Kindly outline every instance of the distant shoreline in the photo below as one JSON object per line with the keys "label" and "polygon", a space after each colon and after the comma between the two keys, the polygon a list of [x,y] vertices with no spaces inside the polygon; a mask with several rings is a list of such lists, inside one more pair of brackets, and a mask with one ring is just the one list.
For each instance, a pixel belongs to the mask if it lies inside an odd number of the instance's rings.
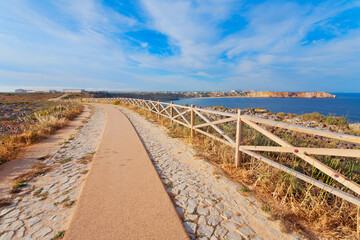
{"label": "distant shoreline", "polygon": [[273,97],[255,96],[216,96],[212,97],[198,97],[184,98],[176,99],[174,100],[187,99],[199,99],[216,98],[275,98],[298,99],[333,99],[335,98],[327,97],[316,97],[311,98],[307,97],[277,97],[271,96]]}

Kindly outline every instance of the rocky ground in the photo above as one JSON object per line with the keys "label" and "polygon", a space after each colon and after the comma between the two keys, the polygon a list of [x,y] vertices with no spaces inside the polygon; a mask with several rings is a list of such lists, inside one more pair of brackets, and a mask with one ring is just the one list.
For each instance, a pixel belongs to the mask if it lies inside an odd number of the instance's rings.
{"label": "rocky ground", "polygon": [[79,194],[83,180],[85,180],[89,167],[89,163],[98,145],[102,132],[105,121],[104,111],[96,107],[94,112],[87,122],[75,135],[65,142],[52,155],[47,156],[40,160],[46,166],[51,168],[51,171],[45,174],[34,178],[24,184],[20,193],[11,193],[1,198],[12,200],[4,207],[0,207],[0,240],[21,239],[51,239],[56,236],[61,237],[68,223],[70,216]]}
{"label": "rocky ground", "polygon": [[126,114],[133,124],[144,143],[162,180],[165,185],[166,189],[173,200],[177,210],[183,221],[185,227],[192,239],[262,239],[267,240],[274,239],[302,239],[294,234],[288,234],[281,232],[280,227],[278,222],[270,221],[267,214],[261,210],[261,204],[253,197],[243,195],[241,186],[227,179],[217,171],[216,167],[205,161],[196,157],[193,149],[184,142],[178,139],[174,139],[167,136],[166,129],[149,122],[143,117],[134,112],[122,107],[117,107]]}

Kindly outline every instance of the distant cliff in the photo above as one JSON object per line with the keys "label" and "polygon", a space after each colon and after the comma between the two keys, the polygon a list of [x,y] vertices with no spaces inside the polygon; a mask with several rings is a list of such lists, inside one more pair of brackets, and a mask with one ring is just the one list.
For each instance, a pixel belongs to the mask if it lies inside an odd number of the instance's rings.
{"label": "distant cliff", "polygon": [[279,98],[336,98],[336,96],[325,92],[278,92],[258,91],[247,91],[249,92],[245,92],[244,96],[249,97],[260,97]]}

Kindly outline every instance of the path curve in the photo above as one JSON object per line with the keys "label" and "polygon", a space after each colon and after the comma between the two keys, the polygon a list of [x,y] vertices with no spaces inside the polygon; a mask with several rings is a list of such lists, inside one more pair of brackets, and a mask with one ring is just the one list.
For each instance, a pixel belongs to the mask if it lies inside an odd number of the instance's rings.
{"label": "path curve", "polygon": [[87,179],[81,192],[80,198],[65,235],[65,239],[188,239],[188,236],[166,191],[142,143],[130,122],[123,113],[111,105],[102,105],[96,104],[105,110],[107,118],[105,129]]}

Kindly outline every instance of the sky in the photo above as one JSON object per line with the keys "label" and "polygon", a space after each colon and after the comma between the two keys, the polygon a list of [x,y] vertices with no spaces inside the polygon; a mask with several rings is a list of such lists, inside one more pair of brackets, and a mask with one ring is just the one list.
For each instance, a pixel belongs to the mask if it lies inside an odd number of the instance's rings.
{"label": "sky", "polygon": [[360,92],[360,1],[325,1],[295,0],[291,1],[227,0],[136,0],[129,1],[105,0],[0,0],[0,91],[12,91],[18,88],[39,90],[46,89],[81,88],[89,90],[126,91],[200,91],[229,90],[307,91],[348,92]]}

